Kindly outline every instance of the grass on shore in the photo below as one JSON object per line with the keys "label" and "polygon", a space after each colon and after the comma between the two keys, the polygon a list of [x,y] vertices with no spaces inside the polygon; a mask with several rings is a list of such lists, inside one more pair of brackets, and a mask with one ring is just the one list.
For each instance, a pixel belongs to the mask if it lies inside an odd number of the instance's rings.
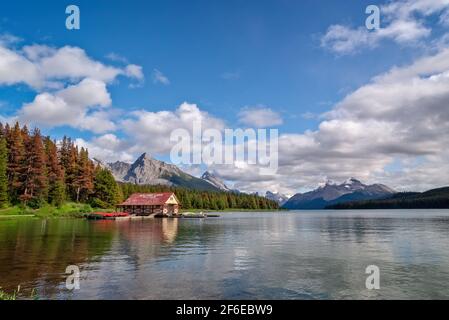
{"label": "grass on shore", "polygon": [[84,214],[93,212],[95,210],[88,204],[84,204],[71,202],[67,202],[59,207],[52,206],[50,205],[46,205],[38,209],[33,209],[28,207],[18,206],[11,207],[3,209],[0,209],[0,217],[22,217],[32,216],[50,218],[55,217],[79,217],[84,215]]}
{"label": "grass on shore", "polygon": [[[92,208],[89,204],[85,204],[72,202],[68,202],[58,207],[46,205],[38,209],[34,209],[27,207],[19,206],[15,206],[3,209],[0,209],[0,218],[9,218],[32,217],[47,218],[70,217],[81,217],[88,213],[91,213],[96,211],[109,212],[115,211],[111,209]],[[220,210],[198,209],[184,209],[180,212],[193,212],[197,213],[202,212],[270,212],[281,211],[281,209],[228,209]]]}
{"label": "grass on shore", "polygon": [[16,300],[16,290],[13,294],[9,294],[5,292],[1,289],[1,286],[0,288],[0,301],[11,300]]}
{"label": "grass on shore", "polygon": [[[15,291],[12,293],[8,293],[2,290],[1,286],[0,289],[0,301],[15,300],[19,299],[18,298],[18,295],[21,289],[20,284]],[[34,289],[30,292],[29,299],[37,300],[38,298],[38,296],[36,294]]]}

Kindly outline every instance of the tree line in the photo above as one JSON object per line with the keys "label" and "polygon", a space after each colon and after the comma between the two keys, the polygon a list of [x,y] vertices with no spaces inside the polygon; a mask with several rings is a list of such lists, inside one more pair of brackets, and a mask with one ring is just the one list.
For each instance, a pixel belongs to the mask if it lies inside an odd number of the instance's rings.
{"label": "tree line", "polygon": [[[89,157],[88,150],[84,148],[78,148],[70,138],[66,137],[58,144],[49,137],[44,137],[37,128],[30,132],[27,126],[21,126],[18,122],[12,127],[8,124],[4,125],[0,122],[0,207],[5,207],[13,205],[22,205],[34,208],[38,208],[46,204],[59,206],[68,201],[87,203],[115,202],[120,200],[120,194],[118,186],[114,182],[111,186],[107,185],[113,177],[108,171],[97,166]],[[106,195],[103,189],[109,189]]]}
{"label": "tree line", "polygon": [[120,184],[121,193],[126,198],[135,193],[174,192],[181,204],[182,208],[187,209],[204,209],[213,210],[236,209],[259,209],[266,210],[279,208],[278,203],[261,196],[241,193],[227,192],[201,191],[178,187],[172,187],[160,185],[152,186],[146,185],[124,184]]}
{"label": "tree line", "polygon": [[232,208],[251,209],[278,209],[278,203],[255,195],[222,192],[200,191],[188,189],[163,186],[145,186],[130,184],[118,184],[110,171],[93,162],[89,157],[88,149],[80,148],[70,138],[65,137],[58,143],[47,136],[43,136],[38,128],[30,132],[27,126],[21,126],[18,122],[13,126],[0,124],[0,208],[16,205],[21,205],[33,208],[38,208],[44,205],[60,206],[65,202],[70,201],[90,204],[94,207],[105,208],[112,207],[137,192],[174,192],[180,201],[183,208],[191,208],[220,210]]}
{"label": "tree line", "polygon": [[327,207],[327,209],[445,209],[449,208],[449,187],[445,187],[443,188],[433,189],[422,193],[414,192],[405,192],[397,193],[387,198],[382,199],[346,202],[337,204]]}

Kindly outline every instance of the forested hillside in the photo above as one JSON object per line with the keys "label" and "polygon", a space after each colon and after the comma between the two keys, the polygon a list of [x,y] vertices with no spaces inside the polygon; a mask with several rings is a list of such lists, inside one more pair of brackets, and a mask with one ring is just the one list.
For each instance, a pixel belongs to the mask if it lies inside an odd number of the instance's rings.
{"label": "forested hillside", "polygon": [[38,207],[46,203],[59,205],[68,200],[80,202],[87,202],[94,192],[94,181],[96,169],[93,163],[89,158],[88,151],[83,148],[78,149],[70,139],[65,137],[58,148],[56,142],[47,137],[42,136],[39,129],[35,129],[30,133],[26,126],[22,127],[17,123],[12,127],[0,123],[0,206],[4,207],[10,205],[21,204],[32,207]]}
{"label": "forested hillside", "polygon": [[359,201],[343,203],[327,207],[329,209],[416,209],[449,208],[449,187],[434,189],[421,193],[414,192],[398,193],[388,198],[368,201]]}
{"label": "forested hillside", "polygon": [[125,198],[134,193],[159,192],[174,192],[180,201],[183,209],[208,209],[212,210],[235,209],[260,209],[264,210],[269,209],[278,209],[279,207],[278,203],[269,199],[255,195],[250,195],[242,193],[224,192],[202,191],[176,187],[158,186],[144,186],[132,184],[120,184],[120,187]]}

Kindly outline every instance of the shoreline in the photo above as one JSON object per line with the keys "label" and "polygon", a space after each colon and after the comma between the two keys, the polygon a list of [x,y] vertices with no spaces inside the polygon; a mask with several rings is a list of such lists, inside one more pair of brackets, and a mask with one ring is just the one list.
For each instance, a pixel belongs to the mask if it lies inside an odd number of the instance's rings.
{"label": "shoreline", "polygon": [[232,209],[215,210],[209,209],[189,209],[181,210],[180,213],[191,212],[197,213],[202,212],[206,213],[211,212],[220,212],[224,213],[229,212],[286,212],[290,210],[282,209],[248,209],[238,208],[234,208]]}
{"label": "shoreline", "polygon": [[[67,203],[59,208],[52,206],[47,206],[37,209],[14,207],[0,209],[0,220],[27,218],[49,219],[68,218],[83,218],[87,215],[98,211],[107,212],[112,212],[115,210],[110,208],[106,209],[98,208],[92,208],[88,205],[84,204],[71,203]],[[208,213],[220,213],[243,212],[249,213],[256,212],[287,212],[290,210],[280,209],[254,209],[235,208],[231,209],[218,210],[204,209],[189,209],[181,210],[180,213],[190,212],[197,213],[201,212]]]}
{"label": "shoreline", "polygon": [[[17,208],[12,208],[0,209],[0,221],[4,220],[25,218],[48,219],[76,219],[85,218],[86,215],[99,211],[106,212],[113,212],[113,209],[106,209],[96,208],[87,212],[85,211],[57,212],[61,210],[54,207],[50,208],[50,213],[43,214],[42,211],[30,209],[23,209],[23,213],[17,212]],[[191,209],[181,210],[180,213],[184,213],[188,212],[197,213],[203,212],[204,213],[257,213],[255,212],[265,213],[310,212],[321,211],[331,212],[354,211],[362,211],[366,212],[387,210],[391,211],[412,210],[449,210],[449,208],[427,208],[405,209],[398,208],[384,209],[320,209],[316,210],[310,209],[311,210],[297,209],[248,209],[236,208],[234,209],[217,210],[195,209]],[[7,214],[1,213],[9,210],[15,213]],[[34,210],[38,213],[33,213]]]}

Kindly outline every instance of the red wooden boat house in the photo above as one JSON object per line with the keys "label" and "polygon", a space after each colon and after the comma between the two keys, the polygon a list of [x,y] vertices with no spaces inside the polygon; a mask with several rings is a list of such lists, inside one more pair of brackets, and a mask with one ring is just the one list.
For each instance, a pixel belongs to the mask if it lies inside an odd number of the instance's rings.
{"label": "red wooden boat house", "polygon": [[175,216],[179,214],[180,205],[179,201],[174,193],[137,193],[131,195],[126,201],[121,204],[117,205],[117,209],[123,212],[133,215],[144,216],[148,216],[152,215],[157,216]]}

